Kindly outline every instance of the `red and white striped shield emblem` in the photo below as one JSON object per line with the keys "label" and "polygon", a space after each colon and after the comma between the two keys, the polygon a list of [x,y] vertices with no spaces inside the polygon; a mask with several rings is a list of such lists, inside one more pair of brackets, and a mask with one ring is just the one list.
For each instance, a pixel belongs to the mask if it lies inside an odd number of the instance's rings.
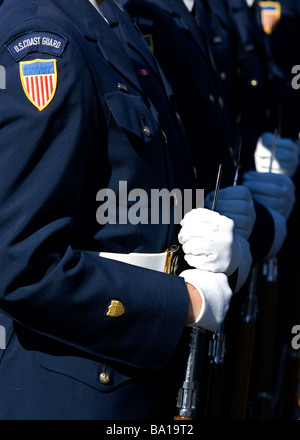
{"label": "red and white striped shield emblem", "polygon": [[259,4],[261,12],[261,19],[262,25],[264,32],[268,34],[268,35],[272,34],[272,33],[278,24],[280,20],[281,16],[281,5],[279,2],[271,1],[260,1]]}
{"label": "red and white striped shield emblem", "polygon": [[55,95],[57,83],[57,75],[56,60],[54,59],[45,60],[41,59],[35,59],[34,61],[20,62],[20,75],[24,91],[28,99],[41,111],[47,107]]}

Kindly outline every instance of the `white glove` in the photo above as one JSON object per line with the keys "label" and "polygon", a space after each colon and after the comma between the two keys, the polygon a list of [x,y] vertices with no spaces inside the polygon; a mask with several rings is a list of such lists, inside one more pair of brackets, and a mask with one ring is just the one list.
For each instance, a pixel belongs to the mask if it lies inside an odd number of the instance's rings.
{"label": "white glove", "polygon": [[204,328],[214,332],[223,321],[227,313],[232,295],[232,292],[229,286],[227,277],[222,273],[216,273],[194,269],[190,269],[182,272],[179,276],[183,277],[187,283],[189,283],[195,287],[201,296],[202,300],[202,305],[200,313],[196,321],[188,326],[195,326]]}
{"label": "white glove", "polygon": [[288,219],[295,203],[295,186],[291,179],[284,175],[272,173],[263,173],[255,171],[249,171],[243,175],[243,183],[250,191],[254,199],[270,210],[276,211],[287,219]]}
{"label": "white glove", "polygon": [[178,236],[179,243],[182,244],[182,248],[185,254],[184,258],[190,266],[199,269],[215,272],[222,272],[229,276],[235,271],[240,262],[242,251],[235,230],[233,220],[219,214],[220,213],[203,208],[199,208],[192,210],[186,214],[180,223],[182,227]]}
{"label": "white glove", "polygon": [[299,164],[299,145],[291,139],[278,137],[276,144],[275,156],[272,162],[272,167],[270,171],[270,167],[272,153],[272,149],[274,138],[274,134],[267,132],[262,134],[257,143],[256,149],[254,154],[256,170],[259,172],[272,172],[278,174],[283,174],[291,178],[292,178]]}
{"label": "white glove", "polygon": [[[246,239],[250,237],[256,218],[256,214],[252,197],[250,192],[247,187],[241,185],[237,186],[233,186],[225,188],[219,190],[217,206],[216,207],[217,212],[230,218],[234,221],[236,230],[238,234]],[[214,190],[205,198],[205,207],[211,208],[214,196]]]}

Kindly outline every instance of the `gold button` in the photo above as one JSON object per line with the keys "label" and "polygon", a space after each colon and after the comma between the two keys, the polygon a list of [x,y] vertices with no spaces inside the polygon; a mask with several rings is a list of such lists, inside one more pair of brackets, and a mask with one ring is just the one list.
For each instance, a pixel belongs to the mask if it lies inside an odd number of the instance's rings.
{"label": "gold button", "polygon": [[117,82],[117,86],[119,90],[123,92],[128,93],[128,89],[127,88],[124,84],[118,83]]}
{"label": "gold button", "polygon": [[109,383],[110,379],[110,375],[108,373],[104,372],[102,372],[99,376],[100,382],[103,384],[105,384]]}
{"label": "gold button", "polygon": [[209,100],[213,103],[214,103],[215,99],[213,95],[211,93],[209,96]]}
{"label": "gold button", "polygon": [[144,131],[145,136],[149,137],[151,136],[151,132],[149,127],[148,126],[144,126],[143,129],[143,133]]}
{"label": "gold button", "polygon": [[221,78],[224,82],[226,79],[226,73],[225,72],[221,72],[220,75]]}
{"label": "gold button", "polygon": [[255,87],[258,85],[258,81],[254,79],[252,81],[251,79],[251,84],[254,88]]}

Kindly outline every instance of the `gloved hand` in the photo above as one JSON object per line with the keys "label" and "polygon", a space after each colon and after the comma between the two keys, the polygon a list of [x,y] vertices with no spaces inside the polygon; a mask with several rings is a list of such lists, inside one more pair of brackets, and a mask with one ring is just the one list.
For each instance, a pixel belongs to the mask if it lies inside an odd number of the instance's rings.
{"label": "gloved hand", "polygon": [[[230,218],[234,221],[236,230],[239,235],[246,239],[248,239],[251,234],[256,218],[256,214],[252,197],[250,192],[247,187],[240,185],[238,186],[233,186],[225,188],[219,190],[217,206],[216,207],[217,212]],[[214,190],[205,197],[205,207],[211,209],[214,196]]]}
{"label": "gloved hand", "polygon": [[285,218],[280,214],[276,211],[270,209],[269,211],[271,214],[273,219],[274,225],[274,236],[272,244],[265,258],[267,260],[271,259],[275,257],[276,257],[282,246],[286,238],[287,234],[287,222]]}
{"label": "gloved hand", "polygon": [[284,175],[272,173],[263,173],[255,171],[249,171],[243,175],[243,183],[250,191],[254,199],[270,210],[276,211],[284,217],[288,219],[295,203],[295,186],[291,179]]}
{"label": "gloved hand", "polygon": [[239,241],[242,251],[242,255],[239,266],[238,265],[237,280],[236,285],[233,291],[233,293],[237,293],[245,283],[249,275],[251,269],[252,261],[252,255],[250,250],[250,246],[249,242],[245,239],[243,237],[239,236]]}
{"label": "gloved hand", "polygon": [[238,235],[235,231],[233,220],[219,214],[219,213],[204,208],[192,209],[188,214],[186,214],[180,223],[182,227],[178,236],[179,243],[182,244],[182,248],[185,254],[185,259],[190,266],[199,269],[215,272],[222,272],[229,276],[235,271],[239,264],[242,254],[242,250],[238,239]]}
{"label": "gloved hand", "polygon": [[272,148],[274,140],[274,134],[267,132],[262,134],[257,143],[256,149],[254,154],[256,170],[259,172],[272,172],[278,174],[283,174],[291,178],[292,178],[299,164],[299,145],[291,139],[278,137],[276,144],[275,156],[272,162],[272,168],[270,171],[270,166],[272,153]]}
{"label": "gloved hand", "polygon": [[183,277],[187,283],[189,283],[195,287],[201,296],[202,300],[202,306],[200,314],[195,322],[188,326],[197,326],[214,332],[223,321],[227,313],[232,295],[232,292],[229,286],[227,277],[222,273],[216,273],[195,269],[190,269],[182,272],[179,276]]}

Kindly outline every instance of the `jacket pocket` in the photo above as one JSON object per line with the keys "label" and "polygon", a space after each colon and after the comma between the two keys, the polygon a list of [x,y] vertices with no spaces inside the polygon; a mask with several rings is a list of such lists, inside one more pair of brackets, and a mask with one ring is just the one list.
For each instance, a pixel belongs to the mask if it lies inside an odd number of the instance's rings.
{"label": "jacket pocket", "polygon": [[89,386],[103,392],[111,392],[125,383],[131,380],[131,378],[123,374],[101,362],[93,359],[78,356],[60,355],[54,355],[42,352],[36,352],[36,358],[39,364],[44,368],[50,371],[66,376]]}
{"label": "jacket pocket", "polygon": [[153,138],[158,132],[159,128],[159,124],[157,119],[157,115],[153,107],[148,108],[141,96],[127,94],[120,92],[112,92],[105,95],[106,102],[114,119],[119,127],[125,131],[135,135],[147,143],[152,142]]}

